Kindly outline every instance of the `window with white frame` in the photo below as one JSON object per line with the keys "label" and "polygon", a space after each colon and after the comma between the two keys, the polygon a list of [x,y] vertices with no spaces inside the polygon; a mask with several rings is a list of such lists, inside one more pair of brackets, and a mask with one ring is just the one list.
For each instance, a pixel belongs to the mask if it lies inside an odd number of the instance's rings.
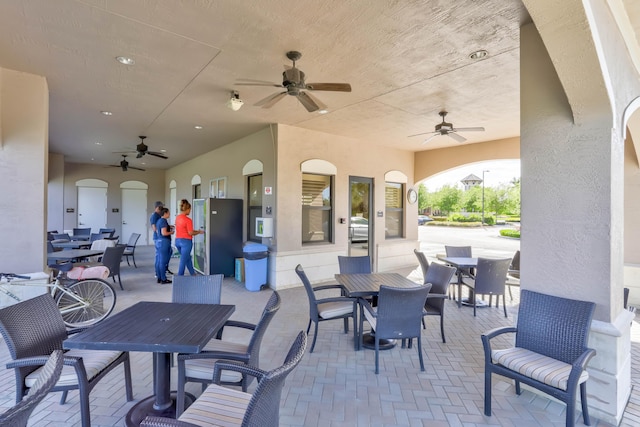
{"label": "window with white frame", "polygon": [[404,183],[385,182],[385,207],[386,211],[385,220],[385,234],[386,238],[398,238],[403,237],[404,200]]}
{"label": "window with white frame", "polygon": [[302,242],[303,244],[332,242],[333,204],[333,177],[326,175],[303,173],[302,176]]}

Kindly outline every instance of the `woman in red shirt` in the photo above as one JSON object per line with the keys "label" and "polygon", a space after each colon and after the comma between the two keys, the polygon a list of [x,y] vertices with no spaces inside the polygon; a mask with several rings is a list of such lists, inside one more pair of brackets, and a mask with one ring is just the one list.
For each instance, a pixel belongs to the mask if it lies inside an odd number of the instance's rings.
{"label": "woman in red shirt", "polygon": [[204,233],[202,230],[193,230],[193,222],[188,216],[191,211],[191,205],[186,199],[182,199],[180,203],[180,214],[175,217],[175,244],[180,253],[180,260],[178,274],[179,276],[184,275],[185,267],[189,270],[190,275],[195,275],[195,273],[192,261],[191,252],[193,245],[192,240],[192,236]]}

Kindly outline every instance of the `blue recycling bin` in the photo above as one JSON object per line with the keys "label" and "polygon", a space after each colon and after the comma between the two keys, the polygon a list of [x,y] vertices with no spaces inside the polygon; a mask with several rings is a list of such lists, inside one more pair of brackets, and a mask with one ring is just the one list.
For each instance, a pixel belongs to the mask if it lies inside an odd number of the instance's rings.
{"label": "blue recycling bin", "polygon": [[246,244],[243,249],[243,256],[245,260],[245,285],[247,290],[252,291],[259,291],[263,285],[267,285],[267,272],[268,248],[266,245],[258,244]]}

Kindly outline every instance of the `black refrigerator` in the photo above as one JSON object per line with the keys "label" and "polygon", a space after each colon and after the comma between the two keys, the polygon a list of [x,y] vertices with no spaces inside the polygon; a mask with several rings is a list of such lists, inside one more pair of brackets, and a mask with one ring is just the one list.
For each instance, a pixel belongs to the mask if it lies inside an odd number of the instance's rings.
{"label": "black refrigerator", "polygon": [[194,269],[203,274],[223,274],[227,276],[235,276],[235,259],[243,257],[243,200],[237,199],[205,198],[207,199],[193,199],[192,216],[194,229],[203,229],[205,233],[193,237],[193,257]]}

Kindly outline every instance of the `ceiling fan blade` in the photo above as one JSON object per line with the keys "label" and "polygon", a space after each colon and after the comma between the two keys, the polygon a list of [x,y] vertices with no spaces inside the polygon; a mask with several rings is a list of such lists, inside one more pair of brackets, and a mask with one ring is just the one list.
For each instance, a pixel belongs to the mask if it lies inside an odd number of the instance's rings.
{"label": "ceiling fan blade", "polygon": [[146,154],[161,158],[165,159],[169,159],[168,158],[165,154],[157,152],[149,151],[147,151]]}
{"label": "ceiling fan blade", "polygon": [[316,111],[320,109],[325,109],[328,107],[316,98],[306,92],[299,92],[298,99],[301,103],[307,110],[308,112],[312,112]]}
{"label": "ceiling fan blade", "polygon": [[426,133],[421,133],[408,136],[408,137],[412,137],[424,135],[429,134],[436,134],[439,132],[424,132]]}
{"label": "ceiling fan blade", "polygon": [[460,143],[465,142],[467,139],[453,132],[448,132],[447,135],[448,136]]}
{"label": "ceiling fan blade", "polygon": [[438,133],[434,133],[434,134],[427,138],[422,142],[422,145],[426,144],[428,142],[440,134]]}
{"label": "ceiling fan blade", "polygon": [[282,92],[278,92],[271,95],[255,103],[254,106],[260,106],[263,108],[269,108],[282,99],[287,93],[286,91]]}
{"label": "ceiling fan blade", "polygon": [[351,92],[351,85],[347,83],[309,83],[305,85],[306,89],[313,90],[328,91],[332,91]]}
{"label": "ceiling fan blade", "polygon": [[467,127],[465,128],[455,128],[451,130],[454,132],[459,132],[478,131],[485,131],[485,128],[483,127]]}
{"label": "ceiling fan blade", "polygon": [[233,83],[236,85],[251,86],[259,86],[278,87],[285,87],[281,85],[283,84],[278,84],[270,82],[265,81],[255,80],[246,79],[246,81]]}
{"label": "ceiling fan blade", "polygon": [[128,165],[127,167],[128,169],[132,169],[141,171],[145,171],[145,169]]}

